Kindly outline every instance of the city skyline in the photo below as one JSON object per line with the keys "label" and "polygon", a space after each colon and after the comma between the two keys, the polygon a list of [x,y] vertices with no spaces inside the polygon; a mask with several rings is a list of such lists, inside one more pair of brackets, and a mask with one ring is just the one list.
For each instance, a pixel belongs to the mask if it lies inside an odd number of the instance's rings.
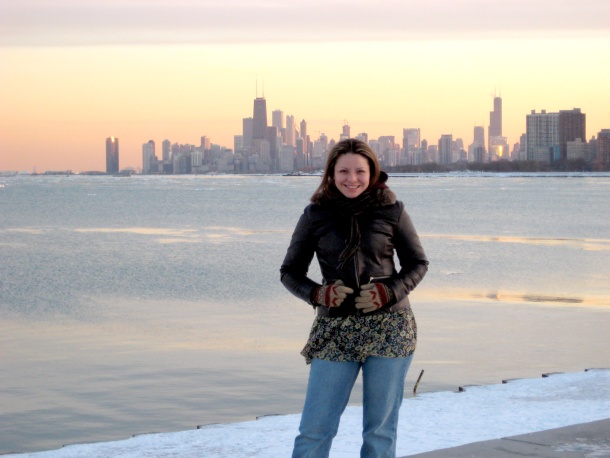
{"label": "city skyline", "polygon": [[252,98],[266,97],[268,117],[277,109],[293,116],[296,127],[305,118],[311,139],[323,133],[337,140],[346,119],[353,133],[367,132],[370,138],[394,135],[400,144],[404,128],[421,128],[421,138],[435,145],[444,134],[471,144],[474,126],[488,127],[493,95],[503,96],[502,132],[511,147],[526,130],[526,117],[532,110],[554,112],[579,107],[587,116],[587,139],[610,126],[610,90],[607,83],[610,64],[604,57],[610,47],[610,3],[602,0],[522,1],[429,0],[408,2],[330,1],[295,2],[226,0],[221,6],[207,2],[157,0],[149,5],[135,0],[90,1],[85,6],[66,0],[27,0],[17,3],[0,0],[0,128],[0,170],[105,170],[104,139],[111,136],[121,139],[120,167],[141,167],[142,144],[152,138],[195,144],[205,135],[215,144],[233,148],[233,136],[242,132],[242,118],[252,116]]}
{"label": "city skyline", "polygon": [[[378,139],[370,136],[367,132],[352,132],[351,126],[344,120],[339,133],[335,136],[330,136],[323,132],[317,131],[324,140],[334,142],[347,137],[359,138],[377,143],[385,138],[392,137],[401,152],[405,146],[401,141],[409,143],[406,149],[411,150],[410,143],[412,135],[416,131],[415,150],[419,149],[420,142],[436,149],[436,157],[429,160],[441,164],[448,164],[456,161],[456,140],[468,154],[467,162],[486,162],[499,159],[499,157],[491,158],[498,145],[505,147],[502,159],[514,160],[519,159],[512,157],[514,145],[524,138],[512,142],[502,135],[502,98],[494,95],[492,110],[488,113],[488,126],[472,126],[471,138],[456,137],[452,134],[441,134],[436,141],[425,138],[421,134],[421,129],[416,127],[406,127],[402,129],[402,135],[382,136]],[[303,132],[307,125],[306,120],[296,122],[294,115],[285,115],[281,109],[272,110],[271,124],[268,121],[266,101],[265,97],[256,97],[254,101],[253,116],[242,119],[242,130],[234,134],[233,143],[229,145],[216,144],[206,135],[200,137],[200,144],[187,142],[183,143],[177,139],[163,139],[163,153],[157,159],[167,162],[174,154],[169,152],[176,146],[181,148],[191,146],[202,156],[204,149],[209,151],[211,145],[216,145],[220,151],[229,151],[233,154],[244,152],[235,146],[236,137],[251,135],[250,143],[242,145],[251,150],[256,141],[266,140],[264,135],[286,136],[296,146],[295,134],[300,139],[308,139],[312,144],[321,138],[311,138]],[[158,173],[147,170],[147,163],[155,154],[155,139],[141,145],[141,152],[148,151],[146,160],[142,154],[140,164],[121,166],[118,157],[118,138],[111,136],[106,139],[105,164],[105,173],[115,174],[122,170],[127,170],[146,173]],[[534,160],[549,162],[544,156],[528,155],[524,149],[519,160]],[[586,143],[590,138],[597,139],[598,132],[587,132],[582,124],[586,134],[582,140]],[[530,117],[534,116],[535,110],[524,116],[525,130],[529,130]],[[476,151],[468,151],[470,147],[484,146],[483,156],[479,158]],[[551,112],[547,114],[559,117],[560,113],[575,111],[581,113],[579,108],[571,110],[560,110],[556,113]],[[97,170],[82,170],[76,172],[104,172],[103,168]],[[550,162],[559,160],[559,151],[557,151]],[[286,171],[304,170],[303,164],[297,167],[295,161],[295,169]],[[272,147],[271,156],[278,156],[279,152]],[[70,168],[45,171],[69,171],[74,172]],[[547,110],[542,110],[537,116],[546,116]],[[601,129],[607,137],[608,129]],[[317,169],[323,168],[319,163]],[[528,148],[524,143],[521,147]],[[284,125],[291,128],[284,129]]]}
{"label": "city skyline", "polygon": [[[456,163],[488,163],[500,161],[537,161],[539,166],[527,165],[530,169],[547,165],[566,167],[571,160],[603,168],[609,164],[610,149],[606,143],[610,137],[610,129],[603,129],[587,141],[586,116],[579,108],[548,113],[544,110],[540,113],[533,111],[526,117],[526,132],[511,148],[502,132],[502,97],[494,97],[493,110],[489,112],[488,141],[485,148],[485,130],[483,126],[473,126],[472,143],[466,144],[462,138],[455,138],[450,134],[443,134],[436,144],[421,138],[421,128],[403,128],[402,144],[393,136],[370,137],[367,132],[352,132],[349,124],[344,124],[338,140],[356,138],[368,143],[379,159],[381,166],[390,168],[407,166],[448,165]],[[253,102],[253,117],[243,118],[242,134],[235,135],[233,149],[212,143],[207,136],[202,136],[199,145],[163,140],[163,152],[161,156],[156,155],[155,140],[142,144],[142,174],[255,173],[282,173],[307,172],[323,170],[327,154],[337,140],[322,133],[318,138],[310,138],[306,120],[300,121],[298,129],[292,114],[285,117],[281,110],[272,111],[272,125],[268,125],[267,107],[265,97],[256,97]],[[107,174],[119,171],[110,171],[107,166]],[[141,171],[137,168],[128,173]]]}

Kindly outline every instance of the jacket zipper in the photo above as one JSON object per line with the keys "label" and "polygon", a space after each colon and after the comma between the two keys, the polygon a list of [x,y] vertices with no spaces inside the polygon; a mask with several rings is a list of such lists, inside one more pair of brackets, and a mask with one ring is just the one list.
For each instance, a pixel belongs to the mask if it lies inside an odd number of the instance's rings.
{"label": "jacket zipper", "polygon": [[389,278],[391,278],[391,275],[385,275],[383,276],[379,276],[377,277],[371,276],[369,280],[369,283],[372,283],[381,280]]}

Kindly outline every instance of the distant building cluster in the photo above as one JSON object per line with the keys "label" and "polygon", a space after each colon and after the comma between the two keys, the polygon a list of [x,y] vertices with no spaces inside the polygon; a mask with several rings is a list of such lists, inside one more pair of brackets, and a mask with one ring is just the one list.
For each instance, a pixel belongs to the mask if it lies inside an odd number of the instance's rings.
{"label": "distant building cluster", "polygon": [[[461,162],[484,163],[499,161],[531,161],[549,164],[576,160],[608,166],[610,162],[610,129],[604,129],[587,142],[586,135],[586,115],[578,108],[551,113],[544,110],[526,115],[526,131],[511,148],[502,131],[502,97],[495,96],[493,102],[493,109],[490,113],[486,142],[484,126],[474,126],[472,142],[466,147],[463,140],[450,134],[443,135],[434,143],[421,138],[420,128],[404,128],[402,139],[398,141],[394,136],[383,136],[372,140],[364,131],[353,136],[368,143],[378,156],[382,166],[386,168],[434,163],[449,164]],[[323,169],[328,152],[337,141],[322,133],[313,141],[305,119],[297,123],[293,115],[286,115],[280,110],[272,111],[270,125],[267,116],[266,98],[257,96],[254,100],[252,117],[244,118],[241,136],[235,134],[233,148],[213,144],[208,136],[202,136],[199,145],[172,143],[167,139],[162,142],[161,151],[157,150],[155,142],[151,140],[142,145],[142,174],[258,173],[288,173],[317,171]],[[106,140],[106,153],[107,173],[119,174],[118,157],[118,139],[111,137]],[[345,121],[338,140],[352,137],[350,126]]]}

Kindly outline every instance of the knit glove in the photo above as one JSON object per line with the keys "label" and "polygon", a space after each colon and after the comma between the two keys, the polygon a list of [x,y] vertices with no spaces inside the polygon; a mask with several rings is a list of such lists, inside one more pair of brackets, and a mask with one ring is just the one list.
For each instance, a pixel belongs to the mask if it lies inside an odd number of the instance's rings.
{"label": "knit glove", "polygon": [[363,311],[363,313],[369,313],[382,307],[394,300],[394,296],[391,290],[385,284],[376,282],[378,283],[371,283],[363,285],[361,288],[359,296],[355,298],[355,307]]}
{"label": "knit glove", "polygon": [[354,293],[354,290],[344,285],[342,281],[339,280],[333,284],[321,286],[316,288],[313,293],[313,302],[319,305],[330,307],[339,307],[348,294]]}

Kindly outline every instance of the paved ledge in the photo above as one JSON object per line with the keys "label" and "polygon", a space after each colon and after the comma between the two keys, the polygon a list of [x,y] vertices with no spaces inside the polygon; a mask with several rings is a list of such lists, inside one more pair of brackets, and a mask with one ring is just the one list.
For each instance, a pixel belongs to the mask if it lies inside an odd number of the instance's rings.
{"label": "paved ledge", "polygon": [[539,458],[595,458],[610,457],[610,418],[603,420],[521,435],[469,444],[457,447],[412,455],[407,458],[513,458],[519,456]]}

